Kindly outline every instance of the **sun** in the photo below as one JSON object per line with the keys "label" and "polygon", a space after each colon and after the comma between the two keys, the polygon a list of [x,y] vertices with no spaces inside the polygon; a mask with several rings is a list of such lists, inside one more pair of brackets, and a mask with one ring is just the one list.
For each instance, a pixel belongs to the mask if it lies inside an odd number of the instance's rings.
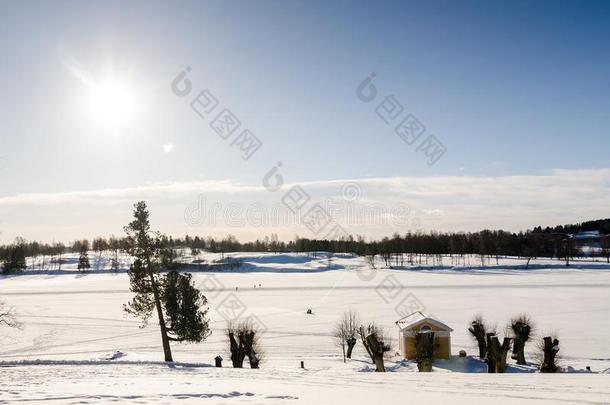
{"label": "sun", "polygon": [[99,83],[95,83],[90,86],[90,113],[97,124],[106,127],[114,129],[119,129],[128,124],[134,113],[135,109],[135,100],[132,92],[127,83],[121,81],[117,79],[109,79]]}
{"label": "sun", "polygon": [[[75,110],[84,119],[84,123],[92,129],[100,130],[105,134],[122,135],[128,127],[133,128],[142,115],[142,101],[148,99],[142,95],[142,83],[134,78],[131,69],[113,67],[114,63],[107,62],[102,64],[102,71],[95,75],[73,58],[64,58],[63,64],[72,75],[82,86],[74,100],[76,106]],[[82,88],[85,92],[81,93]]]}

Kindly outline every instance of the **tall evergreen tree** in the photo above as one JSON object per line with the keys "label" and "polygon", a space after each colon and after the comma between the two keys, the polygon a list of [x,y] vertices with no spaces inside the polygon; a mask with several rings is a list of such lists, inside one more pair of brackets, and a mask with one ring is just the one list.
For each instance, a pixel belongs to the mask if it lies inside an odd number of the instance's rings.
{"label": "tall evergreen tree", "polygon": [[209,334],[208,321],[205,316],[207,312],[200,309],[207,303],[205,296],[191,284],[191,274],[182,275],[174,271],[164,276],[159,275],[162,244],[162,238],[160,233],[150,231],[149,214],[145,201],[134,204],[134,220],[124,228],[127,235],[126,250],[135,259],[128,272],[131,291],[137,293],[130,302],[124,305],[124,311],[141,318],[146,323],[152,314],[156,310],[159,323],[165,360],[169,362],[173,361],[171,352],[170,341],[203,341]]}
{"label": "tall evergreen tree", "polygon": [[192,275],[188,273],[182,274],[175,271],[171,271],[160,280],[162,284],[162,294],[161,298],[166,316],[167,328],[170,340],[177,341],[185,341],[200,342],[210,335],[209,323],[206,317],[208,309],[202,310],[201,308],[207,304],[207,298],[191,283]]}
{"label": "tall evergreen tree", "polygon": [[16,238],[14,244],[9,246],[3,250],[2,255],[2,269],[4,273],[10,273],[18,271],[26,270],[26,262],[25,241],[21,238]]}

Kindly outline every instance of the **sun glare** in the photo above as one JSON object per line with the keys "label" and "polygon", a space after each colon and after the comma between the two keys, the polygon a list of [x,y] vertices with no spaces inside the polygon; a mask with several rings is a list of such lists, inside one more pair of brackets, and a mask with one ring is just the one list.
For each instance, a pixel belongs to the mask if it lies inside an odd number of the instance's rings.
{"label": "sun glare", "polygon": [[90,102],[91,113],[97,124],[114,129],[118,129],[125,126],[132,117],[134,111],[135,101],[132,93],[126,84],[117,80],[107,80],[103,82],[94,84],[91,88],[91,104]]}

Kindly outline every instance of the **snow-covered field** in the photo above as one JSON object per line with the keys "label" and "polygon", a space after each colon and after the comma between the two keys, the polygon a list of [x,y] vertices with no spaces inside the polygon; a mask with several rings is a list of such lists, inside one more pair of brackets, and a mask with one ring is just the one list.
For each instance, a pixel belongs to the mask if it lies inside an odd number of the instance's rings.
{"label": "snow-covered field", "polygon": [[[125,272],[94,271],[78,275],[75,257],[70,257],[62,272],[31,271],[27,274],[0,278],[0,297],[17,310],[23,330],[0,330],[0,402],[59,403],[131,402],[286,403],[371,403],[403,400],[412,403],[472,403],[476,400],[497,403],[610,403],[610,266],[602,262],[577,262],[568,270],[555,260],[532,261],[529,271],[524,269],[524,261],[509,258],[489,261],[486,268],[476,268],[481,262],[472,257],[470,265],[452,268],[447,258],[442,268],[370,269],[363,258],[338,255],[330,265],[326,259],[292,254],[237,254],[246,264],[243,271],[195,272],[194,279],[208,296],[213,334],[204,343],[172,346],[176,363],[172,368],[163,363],[158,329],[152,324],[142,329],[139,321],[123,313],[122,306],[131,296]],[[510,317],[527,311],[537,323],[537,336],[556,331],[560,340],[561,365],[568,372],[551,376],[534,372],[535,367],[510,367],[507,375],[487,375],[484,366],[475,357],[436,362],[435,373],[417,374],[415,365],[394,356],[386,362],[390,373],[374,373],[360,342],[356,347],[354,359],[345,364],[331,337],[333,325],[347,308],[357,309],[363,321],[375,321],[391,332],[397,352],[395,321],[416,309],[433,315],[453,328],[452,349],[454,356],[462,349],[475,356],[477,350],[467,331],[470,318],[479,313],[502,331]],[[229,317],[251,317],[265,330],[262,341],[266,359],[260,370],[231,369],[223,330]],[[219,354],[225,358],[223,369],[211,367]],[[526,347],[531,362],[535,362],[535,342]],[[202,257],[211,262],[216,256],[207,254]]]}

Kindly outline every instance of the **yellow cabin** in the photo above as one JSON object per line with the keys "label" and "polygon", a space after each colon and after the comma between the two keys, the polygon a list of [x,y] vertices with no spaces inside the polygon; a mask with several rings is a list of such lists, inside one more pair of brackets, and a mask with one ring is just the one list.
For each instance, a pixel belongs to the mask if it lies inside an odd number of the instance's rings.
{"label": "yellow cabin", "polygon": [[442,359],[451,359],[451,333],[453,329],[441,322],[433,318],[424,316],[421,312],[417,311],[395,322],[399,328],[399,346],[402,356],[407,359],[412,360],[416,359],[416,352],[415,337],[418,332],[434,332],[435,350],[435,358]]}

